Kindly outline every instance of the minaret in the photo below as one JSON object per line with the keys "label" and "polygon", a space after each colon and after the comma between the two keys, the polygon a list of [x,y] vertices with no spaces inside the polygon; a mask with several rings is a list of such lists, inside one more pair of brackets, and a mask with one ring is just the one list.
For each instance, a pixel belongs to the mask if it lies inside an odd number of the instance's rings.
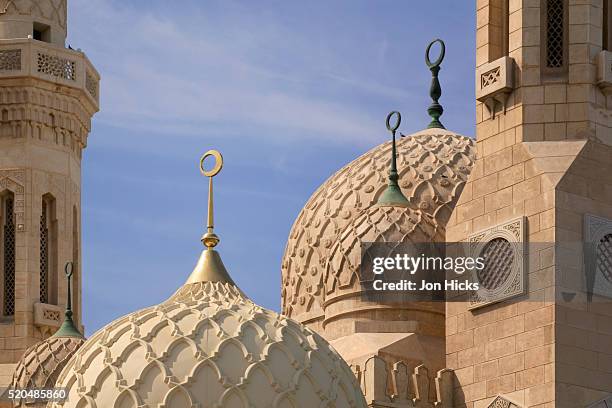
{"label": "minaret", "polygon": [[468,298],[451,299],[446,306],[447,365],[456,371],[459,402],[467,406],[586,407],[612,393],[612,295],[612,137],[611,122],[612,58],[608,50],[611,19],[609,0],[545,0],[531,1],[485,0],[477,2],[476,101],[476,128],[478,159],[447,227],[447,242],[468,241],[471,255],[488,257],[487,267],[475,273],[483,288]]}
{"label": "minaret", "polygon": [[0,385],[8,382],[13,367],[27,347],[49,336],[59,328],[63,320],[67,287],[60,268],[67,260],[74,260],[73,288],[74,292],[73,317],[76,325],[82,332],[81,317],[81,158],[91,126],[91,118],[99,108],[99,75],[84,53],[65,46],[67,27],[67,0],[0,0],[0,301]]}

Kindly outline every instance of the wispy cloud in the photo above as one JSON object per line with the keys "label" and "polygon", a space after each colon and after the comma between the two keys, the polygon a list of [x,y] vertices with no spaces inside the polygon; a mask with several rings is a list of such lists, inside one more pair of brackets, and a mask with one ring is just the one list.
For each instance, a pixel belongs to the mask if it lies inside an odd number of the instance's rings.
{"label": "wispy cloud", "polygon": [[[99,122],[134,130],[187,134],[201,132],[203,126],[212,131],[224,131],[228,123],[239,121],[242,127],[254,127],[269,132],[266,136],[272,138],[289,132],[293,137],[326,138],[333,134],[338,141],[349,140],[371,143],[380,127],[379,118],[373,118],[367,110],[346,100],[326,96],[324,87],[343,87],[397,99],[403,96],[399,90],[368,80],[340,73],[344,63],[323,45],[307,41],[269,17],[256,31],[240,16],[232,16],[231,26],[195,10],[171,19],[154,11],[103,0],[75,0],[72,7],[80,13],[71,20],[79,24],[87,24],[87,29],[76,29],[87,36],[79,38],[79,44],[92,43],[92,57],[102,73],[102,111],[99,115]],[[183,6],[191,7],[187,1]]]}

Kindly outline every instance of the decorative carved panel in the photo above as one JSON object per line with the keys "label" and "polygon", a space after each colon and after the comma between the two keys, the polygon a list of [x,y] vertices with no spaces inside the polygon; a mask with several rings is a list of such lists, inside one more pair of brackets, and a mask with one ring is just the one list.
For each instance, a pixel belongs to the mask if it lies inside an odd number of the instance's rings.
{"label": "decorative carved panel", "polygon": [[480,283],[480,289],[470,295],[470,309],[474,309],[524,294],[526,286],[526,267],[527,253],[525,230],[525,218],[521,217],[474,234],[469,237],[469,257],[484,257],[485,268],[474,271],[472,275],[473,280]]}
{"label": "decorative carved panel", "polygon": [[21,49],[9,49],[7,50],[0,50],[0,71],[17,71],[21,70]]}
{"label": "decorative carved panel", "polygon": [[76,62],[69,59],[47,54],[38,51],[37,58],[37,71],[48,75],[67,80],[76,81]]}
{"label": "decorative carved panel", "polygon": [[44,333],[50,334],[60,327],[63,319],[63,310],[60,306],[43,303],[34,303],[34,324]]}

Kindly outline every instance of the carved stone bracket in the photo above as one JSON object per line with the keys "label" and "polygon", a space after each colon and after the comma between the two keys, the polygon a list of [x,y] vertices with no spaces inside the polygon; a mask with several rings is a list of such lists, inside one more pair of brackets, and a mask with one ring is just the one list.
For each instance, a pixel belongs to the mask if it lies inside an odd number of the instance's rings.
{"label": "carved stone bracket", "polygon": [[476,71],[476,98],[486,106],[490,114],[490,118],[494,118],[497,106],[501,105],[505,114],[507,100],[514,87],[514,59],[506,56],[478,67]]}
{"label": "carved stone bracket", "polygon": [[43,303],[34,303],[34,323],[41,331],[45,336],[54,333],[61,325],[63,318],[63,310],[60,306]]}

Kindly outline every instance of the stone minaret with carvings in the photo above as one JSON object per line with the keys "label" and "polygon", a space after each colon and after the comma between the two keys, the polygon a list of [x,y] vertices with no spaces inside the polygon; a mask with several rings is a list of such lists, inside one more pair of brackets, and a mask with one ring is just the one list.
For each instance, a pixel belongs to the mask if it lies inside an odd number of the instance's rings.
{"label": "stone minaret with carvings", "polygon": [[612,394],[612,139],[611,120],[612,60],[607,48],[611,46],[612,4],[607,0],[478,0],[477,5],[476,96],[476,130],[478,159],[447,227],[447,241],[468,241],[470,253],[487,256],[487,268],[475,273],[482,286],[479,293],[447,303],[447,366],[455,370],[457,378],[455,403],[470,407],[588,407]]}
{"label": "stone minaret with carvings", "polygon": [[61,268],[67,261],[74,261],[74,303],[75,321],[81,329],[81,159],[91,127],[91,119],[99,107],[99,75],[84,53],[65,47],[67,28],[67,0],[0,0],[0,385],[7,383],[12,371],[12,366],[29,346],[53,333],[62,324],[66,287]]}

